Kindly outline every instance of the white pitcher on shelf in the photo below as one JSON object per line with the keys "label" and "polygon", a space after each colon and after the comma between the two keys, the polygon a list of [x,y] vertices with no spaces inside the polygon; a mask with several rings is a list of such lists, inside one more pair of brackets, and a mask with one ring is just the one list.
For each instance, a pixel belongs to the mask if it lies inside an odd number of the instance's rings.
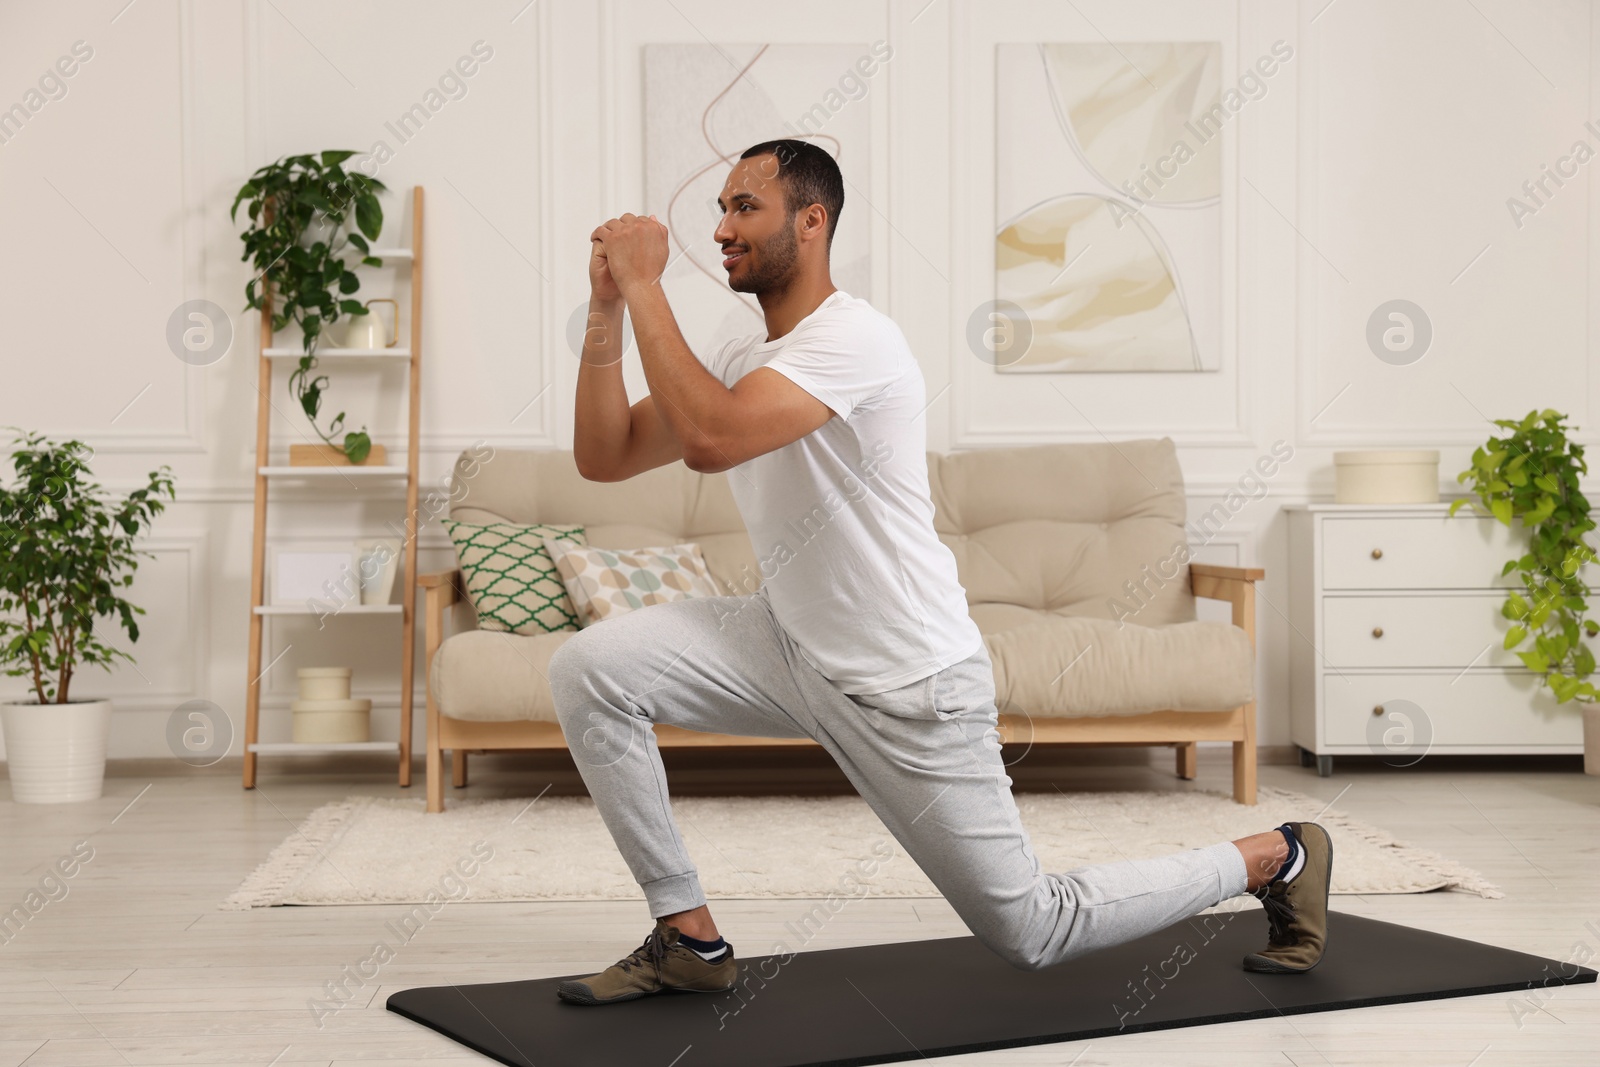
{"label": "white pitcher on shelf", "polygon": [[[398,340],[398,302],[389,298],[371,298],[363,305],[370,310],[367,315],[351,316],[341,339],[341,346],[347,348],[376,350],[394,346]],[[380,316],[371,312],[371,304],[389,302],[393,309],[393,329],[386,328]]]}

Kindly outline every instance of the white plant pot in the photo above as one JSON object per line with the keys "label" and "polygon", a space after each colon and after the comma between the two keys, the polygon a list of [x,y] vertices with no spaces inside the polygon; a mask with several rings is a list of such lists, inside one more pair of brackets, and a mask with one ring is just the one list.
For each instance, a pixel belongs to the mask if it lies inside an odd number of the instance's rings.
{"label": "white plant pot", "polygon": [[1591,706],[1585,708],[1583,712],[1584,767],[1585,774],[1600,776],[1600,707]]}
{"label": "white plant pot", "polygon": [[94,800],[102,796],[110,717],[113,704],[108,699],[40,705],[36,702],[0,703],[0,727],[3,731],[13,801],[20,803],[61,803]]}

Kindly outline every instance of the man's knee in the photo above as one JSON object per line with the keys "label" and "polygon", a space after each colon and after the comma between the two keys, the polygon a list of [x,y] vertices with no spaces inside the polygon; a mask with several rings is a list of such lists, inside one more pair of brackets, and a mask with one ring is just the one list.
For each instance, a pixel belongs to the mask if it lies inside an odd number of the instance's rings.
{"label": "man's knee", "polygon": [[1032,972],[1041,970],[1055,961],[1048,960],[1044,944],[1026,944],[1025,927],[999,928],[976,918],[966,923],[982,943],[1011,966],[1020,970]]}
{"label": "man's knee", "polygon": [[578,664],[574,661],[582,658],[581,650],[577,647],[577,638],[583,631],[579,631],[564,640],[551,656],[547,668],[548,676],[553,685],[559,680],[566,678]]}
{"label": "man's knee", "polygon": [[1081,937],[1070,937],[1065,944],[1054,946],[1046,942],[1024,942],[1013,936],[997,935],[990,933],[982,938],[988,947],[1013,967],[1023,971],[1036,972],[1052,967],[1084,955],[1098,947]]}
{"label": "man's knee", "polygon": [[1012,944],[1007,943],[1002,945],[991,944],[990,947],[1010,965],[1020,970],[1031,972],[1036,972],[1043,969],[1047,966],[1047,961],[1042,955],[1027,952]]}
{"label": "man's knee", "polygon": [[585,686],[593,683],[593,674],[598,661],[591,646],[593,640],[586,636],[587,631],[580,630],[567,638],[550,657],[547,667],[547,676],[557,717],[562,720],[584,702],[583,693]]}

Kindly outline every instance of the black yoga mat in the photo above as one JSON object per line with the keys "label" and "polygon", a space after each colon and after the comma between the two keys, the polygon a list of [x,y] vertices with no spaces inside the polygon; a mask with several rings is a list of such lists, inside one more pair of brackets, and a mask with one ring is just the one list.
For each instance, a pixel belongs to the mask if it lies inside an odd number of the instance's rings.
{"label": "black yoga mat", "polygon": [[[797,939],[773,946],[774,954],[742,957],[736,990],[719,994],[668,992],[613,1004],[584,1007],[557,999],[555,987],[573,975],[504,983],[413,988],[390,995],[386,1007],[512,1067],[612,1067],[633,1063],[696,1067],[787,1067],[873,1064],[1254,1018],[1491,993],[1524,993],[1547,985],[1595,982],[1594,969],[1347,914],[1330,913],[1328,949],[1317,969],[1295,976],[1244,972],[1240,957],[1264,946],[1268,927],[1259,909],[1246,910],[1199,916],[1142,938],[1034,972],[1015,969],[971,936],[827,950],[797,951]],[[734,950],[755,948],[746,938]]]}

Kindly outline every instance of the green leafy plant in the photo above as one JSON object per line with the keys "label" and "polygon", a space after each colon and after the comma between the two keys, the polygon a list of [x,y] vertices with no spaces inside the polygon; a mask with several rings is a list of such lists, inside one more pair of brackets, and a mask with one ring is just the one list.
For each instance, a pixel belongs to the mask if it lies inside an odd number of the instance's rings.
{"label": "green leafy plant", "polygon": [[[247,309],[262,309],[268,288],[276,295],[271,324],[274,333],[295,321],[301,326],[304,352],[289,380],[290,391],[323,441],[341,448],[353,463],[365,461],[372,444],[365,430],[345,432],[342,446],[333,440],[343,427],[345,412],[339,412],[325,433],[317,422],[328,376],[318,375],[315,349],[325,330],[343,315],[360,316],[370,312],[354,295],[361,280],[341,256],[351,246],[361,253],[360,263],[381,266],[382,260],[369,254],[382,229],[383,216],[377,193],[388,188],[379,180],[343,170],[342,163],[356,153],[332,149],[313,155],[286,156],[257,170],[238,191],[229,216],[235,219],[239,205],[247,201],[251,227],[242,233],[245,260],[252,260],[257,273],[246,285]],[[325,233],[307,244],[309,231],[320,219]],[[346,219],[352,214],[358,232],[341,233]]]}
{"label": "green leafy plant", "polygon": [[[1578,575],[1579,568],[1597,557],[1583,536],[1597,525],[1589,518],[1590,504],[1579,489],[1579,475],[1587,472],[1583,445],[1568,442],[1563,414],[1549,409],[1531,412],[1521,420],[1493,420],[1511,433],[1493,438],[1473,453],[1472,466],[1458,475],[1458,483],[1473,479],[1473,487],[1487,512],[1508,527],[1520,516],[1524,528],[1531,528],[1529,552],[1504,564],[1502,577],[1517,569],[1524,591],[1510,593],[1500,613],[1513,622],[1503,641],[1508,651],[1532,637],[1533,647],[1516,653],[1527,668],[1542,675],[1560,702],[1595,702],[1598,693],[1591,679],[1596,659],[1581,637],[1600,634],[1600,623],[1585,618],[1587,589]],[[1452,501],[1448,513],[1453,516],[1463,504],[1479,505],[1469,496]]]}
{"label": "green leafy plant", "polygon": [[174,496],[169,467],[149,473],[149,486],[131,492],[120,503],[105,497],[97,483],[89,481],[86,460],[93,452],[83,441],[56,442],[18,431],[11,456],[18,481],[10,489],[0,485],[0,614],[0,661],[9,676],[29,676],[39,704],[68,702],[69,686],[80,661],[109,668],[116,656],[134,662],[128,652],[102,644],[93,628],[96,618],[116,618],[133,642],[140,636],[135,616],[145,612],[118,596],[118,589],[132,584],[138,556],[154,555],[133,548],[136,537],[164,507],[159,495]]}

